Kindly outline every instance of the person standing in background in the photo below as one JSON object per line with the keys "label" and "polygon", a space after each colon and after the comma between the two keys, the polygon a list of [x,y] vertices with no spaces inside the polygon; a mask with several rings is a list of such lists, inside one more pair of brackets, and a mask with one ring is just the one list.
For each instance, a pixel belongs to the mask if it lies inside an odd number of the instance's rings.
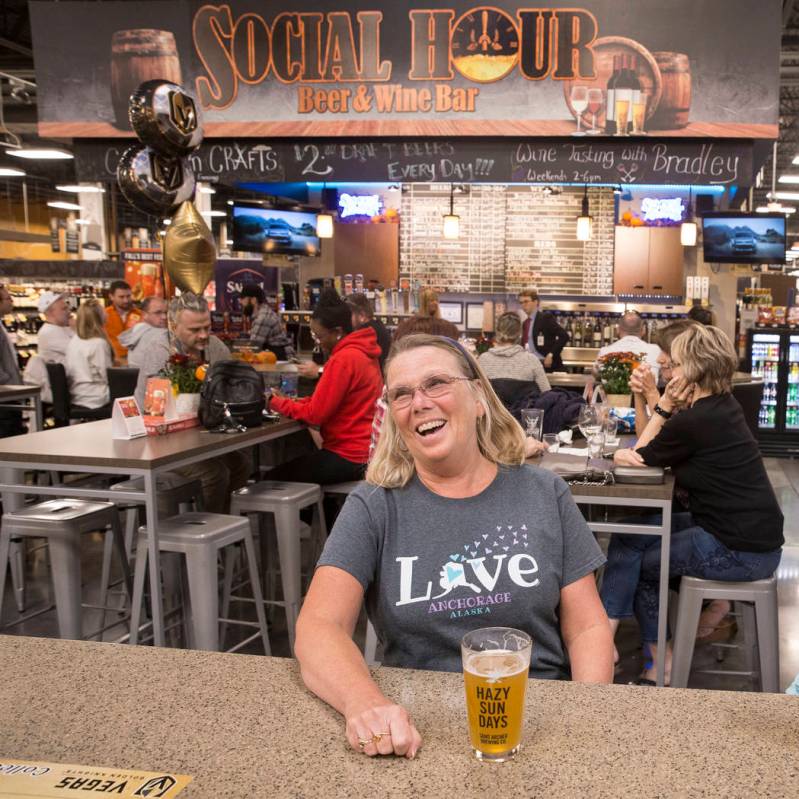
{"label": "person standing in background", "polygon": [[122,332],[119,337],[120,343],[128,349],[128,366],[140,367],[145,357],[147,350],[152,343],[162,337],[163,332],[167,326],[167,302],[163,297],[152,296],[144,299],[141,306],[142,321],[131,328]]}
{"label": "person standing in background", "polygon": [[[13,300],[6,287],[0,284],[0,385],[19,385],[23,383],[16,352],[13,342],[1,322],[2,317],[13,312]],[[22,419],[22,411],[11,409],[5,409],[0,403],[0,437],[14,436],[26,432]]]}
{"label": "person standing in background", "polygon": [[245,285],[240,294],[240,302],[242,311],[251,321],[250,341],[253,346],[260,350],[268,349],[275,353],[278,360],[288,360],[294,357],[294,348],[290,338],[278,314],[267,302],[263,290],[258,285]]}
{"label": "person standing in background", "polygon": [[40,295],[38,306],[39,312],[44,315],[46,321],[38,331],[37,345],[38,355],[46,362],[64,364],[68,345],[75,334],[75,330],[71,325],[71,310],[64,295],[46,291]]}
{"label": "person standing in background", "polygon": [[563,347],[568,343],[569,335],[558,323],[551,313],[538,310],[540,303],[538,292],[532,288],[519,293],[518,298],[521,307],[527,318],[523,324],[521,344],[540,359],[546,372],[563,370],[563,364],[561,354]]}
{"label": "person standing in background", "polygon": [[120,362],[127,358],[127,349],[119,342],[119,335],[125,330],[131,328],[141,320],[141,312],[133,306],[131,286],[124,281],[118,280],[112,282],[109,289],[109,297],[112,304],[105,309],[105,331],[114,353],[114,357]]}
{"label": "person standing in background", "polygon": [[381,352],[379,359],[380,367],[382,372],[391,347],[392,340],[390,332],[380,320],[375,318],[372,306],[368,298],[363,293],[355,293],[346,298],[351,311],[353,328],[357,330],[364,327],[371,327],[375,332]]}

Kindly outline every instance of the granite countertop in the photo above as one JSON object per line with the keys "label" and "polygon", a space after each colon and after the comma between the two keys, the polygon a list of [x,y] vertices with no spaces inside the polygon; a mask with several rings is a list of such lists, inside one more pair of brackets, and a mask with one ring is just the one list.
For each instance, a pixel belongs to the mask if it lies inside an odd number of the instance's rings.
{"label": "granite countertop", "polygon": [[414,762],[398,758],[369,759],[347,748],[340,716],[304,689],[294,660],[6,636],[0,636],[0,754],[5,758],[95,765],[194,775],[181,797],[409,797],[413,796],[502,797],[796,797],[799,778],[799,703],[789,696],[618,686],[590,686],[532,681],[528,689],[523,749],[516,761],[506,764],[479,763],[472,758],[468,744],[461,675],[378,668],[375,676],[385,693],[408,708],[424,739],[424,747]]}

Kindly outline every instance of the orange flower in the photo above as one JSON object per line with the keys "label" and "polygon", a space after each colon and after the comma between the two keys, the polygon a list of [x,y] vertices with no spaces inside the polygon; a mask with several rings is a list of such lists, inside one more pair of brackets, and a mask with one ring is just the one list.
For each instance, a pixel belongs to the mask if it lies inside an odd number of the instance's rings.
{"label": "orange flower", "polygon": [[199,365],[195,370],[195,377],[198,381],[202,381],[205,379],[207,372],[207,365]]}

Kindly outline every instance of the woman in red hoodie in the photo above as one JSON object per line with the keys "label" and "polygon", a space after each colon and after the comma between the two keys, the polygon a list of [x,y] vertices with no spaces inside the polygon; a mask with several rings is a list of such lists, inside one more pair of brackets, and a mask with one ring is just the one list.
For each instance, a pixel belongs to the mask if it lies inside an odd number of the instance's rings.
{"label": "woman in red hoodie", "polygon": [[373,327],[364,327],[353,331],[350,307],[332,292],[322,295],[313,312],[311,324],[312,333],[329,358],[312,396],[296,400],[274,395],[270,400],[269,408],[289,417],[319,428],[323,443],[321,449],[278,466],[267,475],[269,479],[289,481],[314,482],[322,485],[362,479],[368,460],[371,427],[377,400],[384,389],[379,363],[380,349]]}

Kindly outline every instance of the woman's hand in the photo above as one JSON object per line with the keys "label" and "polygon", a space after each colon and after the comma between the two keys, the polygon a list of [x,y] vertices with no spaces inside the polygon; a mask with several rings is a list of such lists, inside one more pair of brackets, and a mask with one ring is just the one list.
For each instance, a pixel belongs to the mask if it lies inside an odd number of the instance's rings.
{"label": "woman's hand", "polygon": [[669,382],[659,404],[665,411],[671,411],[677,408],[685,407],[691,405],[693,392],[695,388],[695,384],[689,382],[684,378],[675,376]]}
{"label": "woman's hand", "polygon": [[346,737],[352,748],[369,756],[393,754],[411,759],[415,757],[422,744],[422,740],[407,711],[399,705],[393,704],[380,705],[345,713],[346,723]]}
{"label": "woman's hand", "polygon": [[530,436],[525,436],[525,445],[524,450],[525,454],[525,458],[535,457],[543,454],[548,451],[548,446],[542,442]]}
{"label": "woman's hand", "polygon": [[626,466],[645,466],[643,459],[637,451],[628,448],[626,449],[620,449],[615,452],[613,458],[615,464]]}
{"label": "woman's hand", "polygon": [[319,375],[319,365],[312,361],[305,361],[297,364],[297,371],[300,376],[310,379],[316,379]]}
{"label": "woman's hand", "polygon": [[630,387],[632,392],[644,396],[647,400],[654,399],[656,403],[659,395],[654,374],[651,368],[648,364],[641,364],[632,373],[630,377]]}

